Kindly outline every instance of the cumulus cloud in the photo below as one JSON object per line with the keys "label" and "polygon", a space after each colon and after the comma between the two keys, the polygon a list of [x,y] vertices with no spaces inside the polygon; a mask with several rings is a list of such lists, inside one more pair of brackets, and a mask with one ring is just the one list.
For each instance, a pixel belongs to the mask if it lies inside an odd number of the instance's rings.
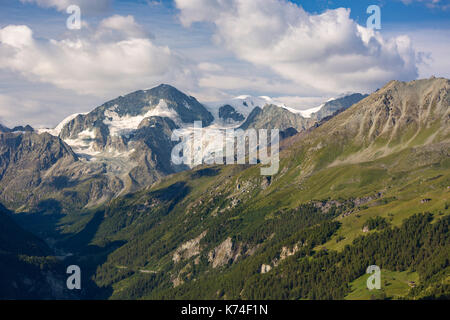
{"label": "cumulus cloud", "polygon": [[196,22],[207,22],[215,25],[214,41],[234,53],[238,58],[256,65],[270,68],[284,78],[303,87],[307,86],[337,93],[349,91],[369,91],[392,79],[408,80],[417,78],[416,53],[407,35],[384,39],[379,33],[361,26],[350,18],[350,10],[342,8],[315,15],[308,13],[298,6],[285,0],[262,0],[258,1],[238,0],[175,0],[180,13],[180,19],[183,25],[187,27]]}
{"label": "cumulus cloud", "polygon": [[431,29],[427,29],[415,30],[410,33],[411,40],[414,44],[420,60],[420,64],[418,65],[419,71],[419,78],[427,78],[431,76],[450,78],[450,59],[448,59],[448,51],[449,53],[448,45],[450,42],[450,33],[445,29],[437,29],[433,28]]}
{"label": "cumulus cloud", "polygon": [[272,75],[262,75],[258,76],[242,74],[242,72],[239,74],[231,73],[221,74],[205,73],[199,75],[199,86],[202,88],[213,88],[237,94],[244,92],[254,91],[269,95],[277,93],[308,95],[314,94],[313,95],[322,93],[323,91],[307,86],[300,88],[297,84],[275,77],[269,77]]}
{"label": "cumulus cloud", "polygon": [[132,17],[113,16],[100,22],[97,28],[92,32],[87,32],[84,36],[80,33],[76,37],[59,40],[49,39],[43,40],[35,38],[32,31],[28,26],[20,25],[10,25],[0,29],[0,69],[10,70],[20,74],[28,80],[43,83],[49,83],[59,88],[71,90],[79,94],[85,94],[97,96],[114,96],[139,88],[147,88],[162,82],[178,83],[183,82],[189,82],[192,76],[192,71],[184,66],[184,60],[165,46],[156,46],[145,34]]}
{"label": "cumulus cloud", "polygon": [[210,72],[222,72],[223,70],[223,69],[220,65],[213,63],[207,62],[203,62],[198,64],[198,69],[203,71]]}
{"label": "cumulus cloud", "polygon": [[106,38],[104,37],[112,38],[116,37],[120,38],[124,37],[135,38],[142,38],[153,37],[146,30],[135,21],[134,17],[130,15],[126,16],[114,15],[101,21],[98,29],[95,35],[98,38]]}
{"label": "cumulus cloud", "polygon": [[90,13],[102,12],[108,10],[112,1],[113,0],[19,0],[23,3],[29,3],[36,4],[39,6],[46,8],[54,8],[60,11],[64,11],[71,5],[78,5],[83,12]]}

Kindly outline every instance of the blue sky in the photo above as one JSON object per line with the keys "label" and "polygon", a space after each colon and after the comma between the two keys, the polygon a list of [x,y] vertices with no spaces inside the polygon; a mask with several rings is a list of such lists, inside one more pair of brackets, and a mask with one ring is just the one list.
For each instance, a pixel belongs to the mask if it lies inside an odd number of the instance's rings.
{"label": "blue sky", "polygon": [[[281,99],[294,108],[302,109],[314,106],[324,100],[348,92],[372,92],[391,79],[408,80],[432,76],[450,77],[450,65],[448,57],[450,38],[450,0],[332,1],[292,0],[291,4],[281,0],[201,0],[195,1],[181,0],[165,1],[137,0],[98,0],[95,7],[87,0],[2,0],[0,7],[0,122],[9,125],[29,123],[35,126],[54,126],[68,114],[88,111],[105,101],[134,90],[149,88],[163,82],[172,84],[205,102],[226,99],[240,94],[266,95]],[[68,15],[65,11],[66,5],[75,3],[80,5],[83,24],[81,30],[68,30],[66,26]],[[365,30],[368,5],[380,5],[382,29],[375,32]]]}
{"label": "blue sky", "polygon": [[[400,26],[415,29],[427,27],[446,29],[450,28],[450,8],[444,11],[442,7],[446,5],[450,6],[450,1],[441,0],[441,5],[434,8],[427,7],[426,1],[412,1],[408,5],[400,0],[344,0],[338,1],[316,0],[292,0],[291,2],[301,6],[310,13],[321,13],[327,10],[343,7],[352,9],[351,18],[364,26],[367,19],[366,9],[369,5],[376,4],[382,8],[382,22],[384,28],[396,30]],[[42,8],[35,4],[21,2],[17,0],[2,0],[0,15],[0,27],[9,24],[33,24],[47,32],[51,32],[55,24],[60,24],[66,20],[67,16],[51,8]],[[150,26],[154,20],[161,22],[161,19],[169,19],[175,24],[175,19],[170,18],[178,13],[174,1],[170,0],[156,1],[162,5],[149,5],[150,0],[113,0],[110,9],[100,13],[88,13],[87,20],[98,19],[113,14],[131,14],[139,18],[142,23],[147,22]],[[52,25],[46,25],[50,21]]]}

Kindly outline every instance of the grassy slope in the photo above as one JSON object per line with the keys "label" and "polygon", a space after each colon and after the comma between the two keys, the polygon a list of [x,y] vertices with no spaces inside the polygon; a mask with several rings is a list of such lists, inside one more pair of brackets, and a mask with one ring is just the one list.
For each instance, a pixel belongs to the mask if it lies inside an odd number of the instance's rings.
{"label": "grassy slope", "polygon": [[[230,219],[239,219],[239,223],[234,225],[230,235],[249,234],[266,220],[271,218],[275,208],[294,208],[313,199],[348,199],[370,195],[382,190],[388,189],[383,198],[374,200],[359,208],[355,208],[355,212],[344,218],[334,218],[343,224],[334,236],[325,243],[317,246],[316,250],[325,247],[332,250],[340,250],[346,245],[352,243],[353,239],[364,234],[362,230],[365,223],[369,218],[376,216],[385,217],[391,225],[400,226],[406,218],[420,212],[432,212],[437,217],[449,214],[448,206],[450,199],[447,187],[450,183],[450,175],[446,163],[432,167],[418,168],[414,171],[394,173],[384,172],[362,165],[351,165],[344,168],[331,168],[312,176],[300,191],[294,192],[287,190],[280,193],[268,189],[263,191],[259,189],[250,191],[244,204]],[[203,199],[207,190],[217,188],[221,180],[228,176],[230,168],[226,168],[219,177],[209,177],[191,180],[188,175],[172,177],[158,186],[155,190],[166,187],[177,181],[187,181],[192,191],[184,201],[174,208],[170,219],[157,230],[151,229],[148,233],[154,233],[160,240],[176,246],[195,237],[210,226],[218,222],[217,218],[209,216],[212,210],[204,208],[199,210],[201,217],[192,217],[192,227],[184,230],[177,226],[179,220],[194,212],[186,209],[187,204]],[[173,250],[169,251],[162,259],[154,259],[149,255],[147,262],[133,267],[136,270],[151,270],[165,272],[172,270],[171,261]],[[143,277],[147,276],[138,272],[114,285],[115,292],[118,293]],[[254,176],[248,172],[256,169],[250,168],[242,172],[222,187],[231,193],[239,181]],[[357,291],[348,296],[352,298],[367,298],[367,292]],[[356,173],[365,179],[358,183],[345,183],[350,179],[355,179]],[[397,295],[388,290],[385,297],[397,297],[408,292],[403,290]],[[205,247],[204,253],[213,248],[219,241]],[[333,185],[343,185],[345,186],[334,191]],[[430,202],[421,204],[421,199],[430,198]],[[343,237],[344,239],[338,242],[336,240]],[[368,173],[375,172],[371,177]]]}
{"label": "grassy slope", "polygon": [[409,286],[409,282],[413,282],[418,283],[419,277],[417,273],[405,271],[403,272],[395,272],[387,270],[382,270],[381,277],[381,289],[379,290],[374,289],[370,291],[367,287],[367,280],[370,275],[366,274],[351,282],[351,293],[346,296],[345,299],[352,300],[366,300],[383,298],[384,299],[398,299],[407,296],[410,291],[411,287]]}

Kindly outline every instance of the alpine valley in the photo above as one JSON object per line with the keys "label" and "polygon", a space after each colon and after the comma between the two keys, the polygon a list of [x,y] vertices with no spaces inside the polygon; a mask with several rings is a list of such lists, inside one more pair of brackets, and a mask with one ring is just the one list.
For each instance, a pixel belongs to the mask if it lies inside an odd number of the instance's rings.
{"label": "alpine valley", "polygon": [[[149,90],[138,91],[109,101],[88,113],[71,115],[53,129],[34,129],[29,126],[10,128],[0,125],[0,293],[0,299],[373,299],[448,299],[450,295],[450,214],[450,81],[442,77],[406,82],[392,81],[370,95],[352,94],[328,101],[313,109],[299,111],[268,97],[240,96],[230,100],[204,104],[169,85],[164,84]],[[260,174],[261,165],[174,165],[171,160],[172,149],[178,142],[171,139],[174,129],[191,134],[195,120],[207,128],[280,129],[280,169],[273,177]],[[82,269],[82,290],[72,292],[66,288],[66,268],[76,264]],[[382,274],[381,290],[368,290],[366,268],[372,265],[380,266]]]}

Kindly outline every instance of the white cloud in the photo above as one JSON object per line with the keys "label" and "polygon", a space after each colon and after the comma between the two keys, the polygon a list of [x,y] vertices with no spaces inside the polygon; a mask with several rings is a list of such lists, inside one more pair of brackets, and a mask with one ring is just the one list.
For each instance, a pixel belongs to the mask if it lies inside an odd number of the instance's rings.
{"label": "white cloud", "polygon": [[41,40],[34,37],[31,29],[27,26],[10,25],[0,30],[0,69],[11,70],[20,74],[28,80],[43,83],[49,83],[59,88],[71,90],[77,93],[98,96],[110,95],[115,96],[140,88],[145,89],[162,82],[177,83],[191,82],[192,71],[185,67],[184,61],[167,47],[154,45],[132,17],[113,16],[100,22],[96,30],[83,36],[79,33],[75,38]]}
{"label": "white cloud", "polygon": [[270,78],[267,74],[258,76],[248,75],[241,72],[240,74],[227,73],[223,74],[215,74],[207,73],[199,75],[199,86],[202,88],[218,89],[230,92],[234,92],[237,94],[244,92],[255,91],[264,94],[281,93],[297,95],[298,94],[304,95],[319,94],[323,92],[315,89],[306,85],[301,88],[295,83],[274,77]]}
{"label": "white cloud", "polygon": [[220,65],[213,63],[207,62],[203,62],[198,64],[198,68],[203,71],[210,72],[216,72],[223,71],[223,69]]}
{"label": "white cloud", "polygon": [[312,87],[316,89],[339,93],[347,91],[366,91],[374,89],[392,79],[408,80],[417,78],[416,55],[408,37],[404,36],[388,39],[384,39],[380,34],[359,25],[350,18],[350,10],[341,8],[327,11],[319,15],[310,14],[291,2],[280,0],[262,0],[258,1],[238,0],[175,0],[180,13],[180,20],[186,27],[195,22],[207,22],[216,25],[214,39],[217,44],[224,47],[235,54],[238,58],[256,65],[269,68],[286,79],[302,87]]}
{"label": "white cloud", "polygon": [[71,5],[77,5],[81,8],[82,12],[90,13],[93,12],[101,12],[107,10],[110,6],[112,0],[19,0],[23,3],[32,3],[45,8],[54,8],[60,11],[65,11]]}
{"label": "white cloud", "polygon": [[99,28],[98,28],[96,36],[99,37],[109,36],[116,35],[134,38],[145,38],[149,36],[147,32],[135,21],[134,17],[130,15],[126,16],[114,15],[101,21]]}
{"label": "white cloud", "polygon": [[411,40],[418,53],[419,61],[418,66],[420,78],[428,78],[431,76],[450,78],[450,60],[448,57],[450,38],[450,33],[444,29],[419,29],[413,30],[406,28],[403,32],[407,32]]}

